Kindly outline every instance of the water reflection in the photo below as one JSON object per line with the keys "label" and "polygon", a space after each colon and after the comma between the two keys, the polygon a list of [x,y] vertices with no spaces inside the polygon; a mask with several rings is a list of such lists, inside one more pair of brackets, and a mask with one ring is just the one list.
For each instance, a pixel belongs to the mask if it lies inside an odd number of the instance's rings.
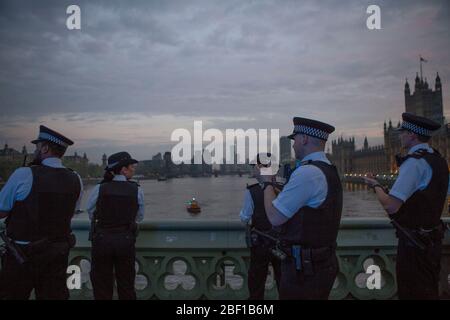
{"label": "water reflection", "polygon": [[[146,180],[140,182],[145,194],[146,214],[146,219],[155,220],[165,220],[169,219],[180,220],[190,220],[194,219],[203,220],[238,220],[247,184],[254,184],[255,180],[247,177],[229,176],[221,176],[217,177],[210,177],[171,179],[166,181]],[[372,190],[368,190],[364,184],[344,183],[344,205],[343,216],[354,217],[369,217],[384,216],[384,211],[376,199]],[[193,196],[197,199],[202,209],[201,215],[191,216],[186,210],[186,204]],[[88,196],[93,186],[87,186],[82,201],[82,210],[86,205]],[[75,219],[87,219],[87,213],[82,213]]]}

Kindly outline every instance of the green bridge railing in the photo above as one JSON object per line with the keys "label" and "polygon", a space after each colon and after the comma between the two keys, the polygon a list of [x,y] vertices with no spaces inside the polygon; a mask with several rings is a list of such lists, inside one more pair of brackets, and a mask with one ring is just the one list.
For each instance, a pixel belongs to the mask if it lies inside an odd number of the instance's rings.
{"label": "green bridge railing", "polygon": [[[185,221],[165,221],[145,222],[140,225],[140,231],[137,243],[136,280],[135,285],[139,299],[244,299],[248,297],[247,284],[247,271],[249,263],[249,251],[245,245],[245,227],[239,221],[203,221],[187,220]],[[338,255],[340,270],[329,299],[391,299],[396,297],[395,261],[397,240],[393,229],[387,218],[343,218],[338,238]],[[71,299],[93,299],[92,288],[89,278],[90,266],[90,244],[88,240],[89,222],[76,220],[73,224],[73,229],[77,237],[77,246],[71,250],[70,264],[79,266],[81,270],[81,289],[71,289]],[[440,289],[442,298],[450,298],[450,235],[448,231],[444,240],[441,274]],[[366,284],[368,276],[366,270],[369,265],[377,265],[381,270],[381,288],[369,290]],[[266,299],[277,299],[277,293],[273,278],[270,274],[266,286]],[[450,222],[450,218],[445,218],[445,222]]]}
{"label": "green bridge railing", "polygon": [[[240,222],[218,221],[172,221],[146,222],[140,225],[140,233],[137,241],[136,286],[138,299],[244,299],[248,297],[247,284],[247,271],[249,263],[249,251],[246,247],[244,226]],[[342,220],[338,238],[338,255],[340,270],[335,282],[330,299],[390,299],[396,297],[395,262],[397,238],[387,218],[347,218]],[[71,297],[78,299],[92,299],[92,292],[89,279],[90,263],[90,243],[88,239],[89,224],[85,222],[75,221],[73,227],[78,239],[78,244],[71,252],[71,263],[80,265],[82,272],[82,290],[72,290]],[[443,253],[440,288],[442,298],[450,298],[450,236],[447,232]],[[367,289],[366,280],[371,275],[366,273],[367,266],[375,264],[381,268],[381,289]],[[273,277],[269,276],[266,286],[266,298],[276,299],[277,295]]]}

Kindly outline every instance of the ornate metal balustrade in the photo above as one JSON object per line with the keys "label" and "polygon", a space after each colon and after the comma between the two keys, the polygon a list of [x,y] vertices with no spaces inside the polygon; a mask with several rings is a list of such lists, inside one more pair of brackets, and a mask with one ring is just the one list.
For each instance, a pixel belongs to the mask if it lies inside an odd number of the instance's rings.
{"label": "ornate metal balustrade", "polygon": [[[137,243],[136,286],[139,299],[246,299],[248,295],[246,284],[246,277],[249,261],[249,252],[245,244],[245,229],[239,222],[191,221],[175,221],[147,222],[141,225]],[[331,294],[332,299],[354,298],[359,299],[386,299],[395,298],[396,294],[395,269],[396,239],[394,230],[386,218],[352,218],[342,220],[338,241],[338,253],[340,270]],[[71,254],[71,263],[80,265],[83,272],[83,281],[82,290],[73,290],[71,294],[73,298],[93,298],[89,278],[90,262],[90,244],[87,240],[89,227],[87,223],[76,221],[73,227],[78,237],[78,244]],[[442,261],[441,283],[442,297],[450,297],[450,236],[447,232]],[[368,265],[378,265],[381,270],[381,289],[368,290],[366,281],[369,276],[366,272]],[[273,279],[270,275],[266,285],[266,296],[273,299],[278,298]]]}
{"label": "ornate metal balustrade", "polygon": [[[170,221],[148,222],[141,224],[137,243],[136,280],[135,285],[139,299],[246,299],[248,295],[246,283],[249,260],[249,252],[245,244],[245,231],[243,225],[238,222],[218,221],[189,221]],[[338,239],[338,254],[340,269],[330,299],[390,299],[396,297],[395,267],[395,258],[397,241],[394,230],[386,218],[349,218],[342,221]],[[92,290],[89,278],[90,264],[90,243],[88,239],[89,224],[85,221],[74,221],[73,229],[77,237],[77,246],[71,251],[70,264],[80,265],[82,273],[82,288],[71,290],[71,299],[93,299]],[[442,298],[450,298],[450,235],[447,231],[443,253],[440,288]],[[369,265],[377,265],[381,270],[381,288],[369,290],[366,284],[369,275],[366,271]],[[277,294],[273,279],[270,275],[266,284],[266,298],[276,300]],[[448,217],[445,222],[450,222]]]}

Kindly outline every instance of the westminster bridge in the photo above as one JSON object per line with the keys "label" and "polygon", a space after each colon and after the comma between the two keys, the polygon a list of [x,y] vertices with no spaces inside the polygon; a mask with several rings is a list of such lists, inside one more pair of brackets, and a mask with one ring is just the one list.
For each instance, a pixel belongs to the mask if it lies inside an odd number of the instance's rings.
{"label": "westminster bridge", "polygon": [[[136,268],[137,272],[135,285],[138,299],[247,299],[248,295],[246,275],[249,263],[249,252],[245,240],[245,228],[239,221],[194,221],[159,221],[142,223],[136,245],[137,253]],[[395,261],[397,240],[392,226],[387,218],[343,218],[338,237],[338,247],[337,251],[340,269],[329,299],[396,299]],[[89,279],[90,263],[90,244],[88,237],[90,225],[88,221],[73,221],[73,230],[77,237],[77,245],[71,251],[69,265],[79,265],[81,272],[81,289],[70,290],[72,299],[93,299],[92,287]],[[450,299],[450,232],[447,232],[444,241],[440,287],[442,298]],[[371,273],[365,273],[370,265],[379,266],[381,273],[381,285],[379,289],[368,290],[367,280]],[[269,275],[266,285],[266,299],[277,299],[277,294],[273,278]],[[444,218],[445,222],[450,223],[450,218]]]}
{"label": "westminster bridge", "polygon": [[[249,263],[249,250],[246,245],[245,236],[245,228],[239,221],[194,221],[148,221],[141,224],[136,246],[136,291],[139,299],[246,299],[248,295],[247,286],[247,271]],[[397,241],[395,231],[387,218],[343,218],[339,233],[337,251],[340,271],[334,284],[330,299],[396,299],[396,292],[395,262]],[[72,299],[93,299],[92,287],[89,279],[90,263],[90,251],[91,243],[87,240],[90,226],[88,221],[78,220],[73,222],[73,230],[77,237],[77,245],[71,250],[70,265],[79,265],[81,272],[81,289],[70,290]],[[447,232],[444,241],[440,287],[442,298],[450,298],[450,232]],[[367,279],[371,276],[367,269],[371,265],[379,266],[381,273],[381,288],[368,289]],[[266,286],[266,299],[277,299],[276,286],[270,274]],[[444,218],[445,222],[450,223],[450,218]]]}

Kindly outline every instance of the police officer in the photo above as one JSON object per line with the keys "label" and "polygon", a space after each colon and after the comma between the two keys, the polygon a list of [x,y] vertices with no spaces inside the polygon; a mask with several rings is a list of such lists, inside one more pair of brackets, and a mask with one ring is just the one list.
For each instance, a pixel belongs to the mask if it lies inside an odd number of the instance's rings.
{"label": "police officer", "polygon": [[113,296],[114,279],[117,283],[118,296],[120,300],[136,300],[135,286],[135,244],[137,233],[137,227],[136,222],[142,221],[144,216],[144,200],[143,191],[137,183],[130,181],[135,172],[137,160],[132,159],[128,152],[120,152],[112,155],[108,158],[108,164],[105,170],[104,180],[94,188],[89,198],[87,210],[92,223],[91,237],[92,243],[91,278],[95,300],[111,300]]}
{"label": "police officer", "polygon": [[426,118],[408,113],[402,113],[402,125],[399,127],[401,144],[408,152],[404,158],[398,157],[399,174],[391,190],[387,192],[371,174],[365,180],[375,191],[378,199],[391,218],[399,225],[397,232],[399,238],[396,265],[398,292],[399,299],[439,299],[438,289],[442,243],[444,231],[443,223],[440,219],[446,199],[449,175],[448,165],[445,159],[427,143],[430,139],[433,131],[440,129],[439,124]]}
{"label": "police officer", "polygon": [[[36,144],[35,158],[31,166],[16,169],[0,193],[0,217],[6,217],[6,235],[11,244],[2,259],[2,269],[0,275],[0,297],[4,299],[28,299],[33,288],[37,299],[68,299],[69,295],[66,283],[69,251],[74,244],[74,238],[71,234],[71,220],[75,211],[78,207],[82,192],[82,183],[78,174],[63,166],[61,160],[66,150],[73,142],[59,133],[44,126],[40,126],[39,137],[31,143]],[[21,259],[14,255],[12,249],[19,250]]]}
{"label": "police officer", "polygon": [[294,140],[293,148],[297,159],[301,160],[301,164],[293,173],[280,194],[276,197],[271,176],[266,175],[260,176],[264,183],[264,201],[267,217],[273,226],[281,226],[280,240],[284,249],[288,256],[281,264],[281,279],[279,293],[280,299],[327,299],[331,290],[338,271],[338,265],[335,250],[342,209],[342,187],[336,167],[332,165],[325,155],[324,150],[328,135],[334,131],[334,127],[325,123],[305,118],[295,117],[293,133],[289,137]]}
{"label": "police officer", "polygon": [[[250,264],[248,272],[248,280],[249,300],[263,300],[269,263],[271,263],[274,271],[274,278],[278,288],[280,276],[280,260],[273,255],[271,251],[275,244],[271,238],[277,238],[277,233],[272,228],[271,224],[267,218],[264,206],[264,194],[262,189],[263,185],[258,182],[247,187],[244,200],[244,205],[240,212],[240,217],[241,221],[247,224],[249,234],[250,256]],[[268,167],[269,165],[262,164],[259,153],[258,154],[255,168]],[[277,189],[282,190],[282,185],[277,183]],[[266,153],[267,158],[270,159],[271,153]],[[264,236],[266,233],[268,237]]]}

